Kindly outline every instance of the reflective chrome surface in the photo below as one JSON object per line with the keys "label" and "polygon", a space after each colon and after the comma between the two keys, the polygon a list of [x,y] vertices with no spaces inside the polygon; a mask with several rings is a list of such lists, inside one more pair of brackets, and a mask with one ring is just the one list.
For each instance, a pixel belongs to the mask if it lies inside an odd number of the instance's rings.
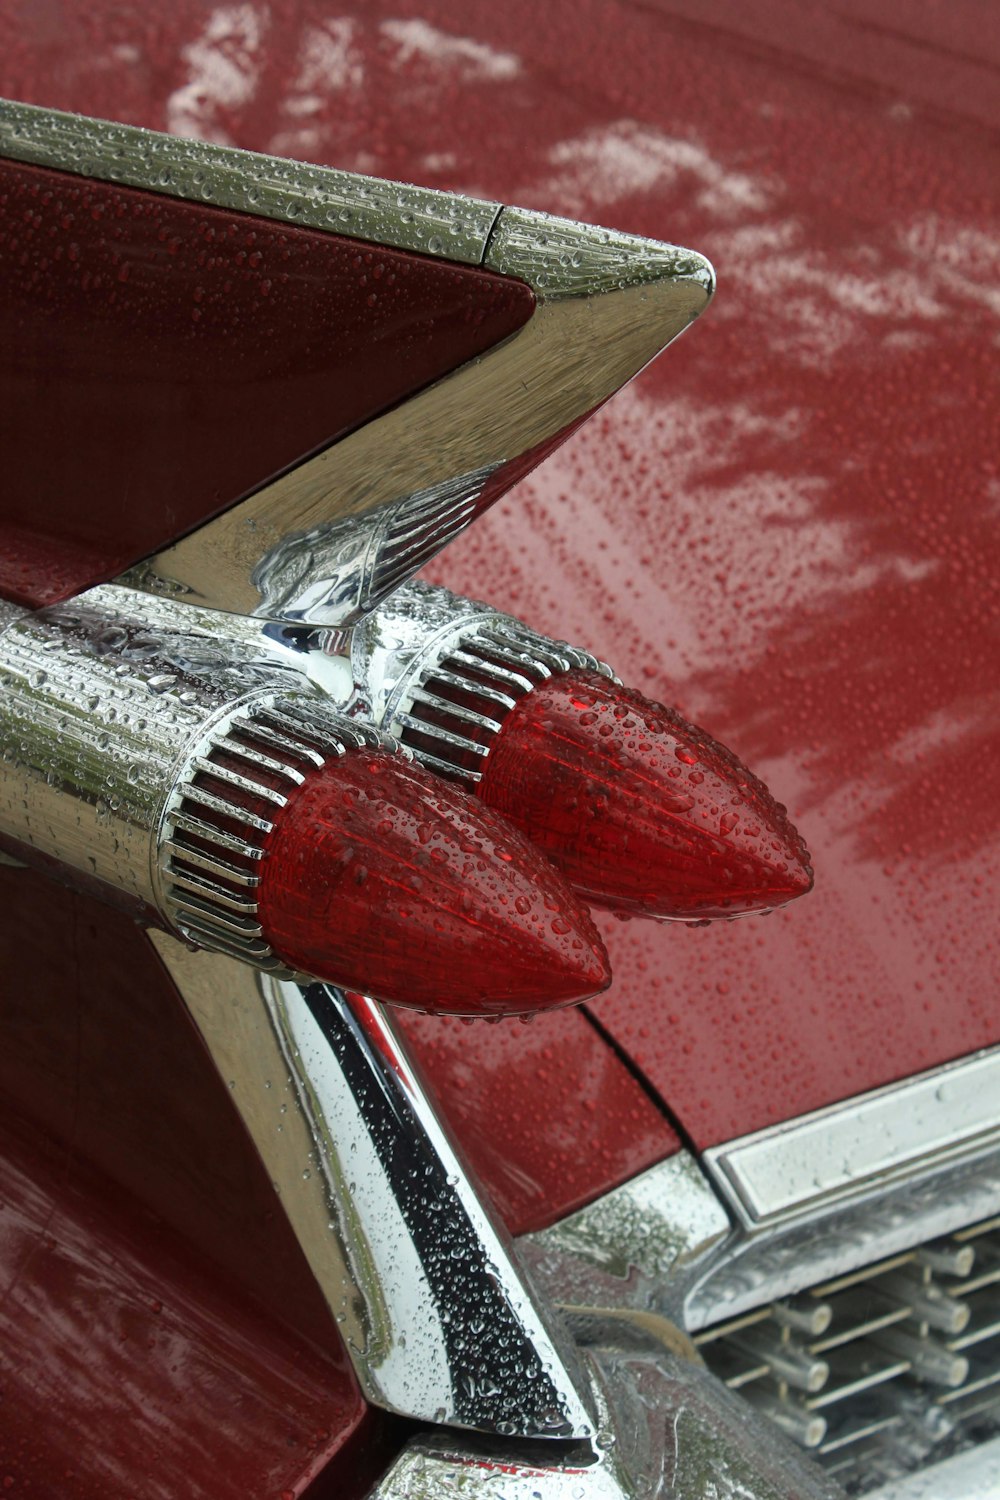
{"label": "reflective chrome surface", "polygon": [[549,1228],[520,1237],[517,1248],[548,1295],[558,1302],[613,1307],[672,1308],[668,1292],[669,1278],[691,1268],[730,1231],[729,1218],[695,1159],[683,1150]]}
{"label": "reflective chrome surface", "polygon": [[[357,698],[354,709],[367,713],[412,750],[422,764],[471,786],[483,773],[468,764],[471,755],[483,762],[506,714],[523,695],[554,674],[584,668],[612,678],[612,670],[583,649],[540,635],[509,614],[420,582],[404,585],[354,632],[352,651]],[[440,693],[456,687],[478,707],[459,706]],[[467,731],[470,723],[480,732],[473,739]]]}
{"label": "reflective chrome surface", "polygon": [[527,282],[546,302],[593,297],[629,287],[655,284],[663,277],[688,278],[710,297],[715,288],[712,268],[702,255],[669,245],[543,213],[514,207],[503,207],[492,234],[482,263],[489,269]]}
{"label": "reflective chrome surface", "polygon": [[854,1494],[868,1494],[882,1482],[912,1472],[935,1473],[938,1460],[981,1445],[1000,1431],[1000,1220],[995,1219],[810,1287],[803,1295],[730,1317],[720,1305],[720,1321],[696,1336],[695,1344],[713,1371],[817,1457]]}
{"label": "reflective chrome surface", "polygon": [[706,1151],[706,1168],[735,1215],[750,1229],[876,1186],[887,1185],[919,1168],[922,1173],[975,1146],[984,1149],[1000,1144],[997,1102],[1000,1098],[1000,1049],[993,1049],[923,1075]]}
{"label": "reflective chrome surface", "polygon": [[[553,437],[606,399],[689,325],[710,299],[711,273],[708,263],[688,252],[634,238],[635,275],[624,277],[620,265],[604,260],[604,232],[573,225],[576,249],[567,256],[593,268],[590,279],[555,297],[548,283],[532,319],[508,340],[303,463],[129,573],[125,583],[222,609],[320,625],[348,625],[379,601],[371,578],[383,574],[386,594],[401,578],[386,540],[407,529],[414,508],[428,496],[449,510],[439,538],[442,546],[481,513],[497,490],[483,480]],[[414,553],[412,570],[432,555],[428,533]],[[344,523],[348,517],[358,526],[345,550]],[[374,553],[357,546],[362,534],[370,540]]]}
{"label": "reflective chrome surface", "polygon": [[503,1450],[457,1442],[446,1434],[419,1436],[406,1449],[374,1491],[370,1500],[569,1500],[647,1500],[647,1496],[675,1500],[837,1500],[844,1492],[804,1460],[749,1407],[731,1397],[696,1361],[680,1359],[646,1333],[617,1344],[598,1344],[587,1350],[591,1378],[601,1420],[594,1446],[580,1445],[556,1463],[538,1450],[505,1445]]}
{"label": "reflective chrome surface", "polygon": [[165,806],[186,755],[227,715],[267,693],[318,700],[318,695],[289,652],[269,645],[255,622],[229,618],[224,632],[216,629],[219,617],[108,585],[34,615],[18,612],[0,635],[0,748],[4,776],[0,786],[0,831],[44,858],[55,858],[87,877],[116,888],[143,910],[157,907],[156,839]]}
{"label": "reflective chrome surface", "polygon": [[485,484],[498,465],[489,465],[418,490],[369,519],[349,515],[287,537],[281,545],[265,556],[253,572],[252,581],[268,604],[266,613],[291,619],[332,618],[347,620],[367,613],[475,519]]}
{"label": "reflective chrome surface", "polygon": [[715,275],[705,258],[677,247],[498,205],[0,100],[0,153],[16,159],[475,265],[528,281],[540,300],[535,316],[510,340],[305,462],[127,574],[123,583],[223,610],[323,625],[344,625],[362,616],[480,514],[497,494],[487,482],[508,464],[559,433],[626,382],[696,317],[712,295]]}
{"label": "reflective chrome surface", "polygon": [[[258,875],[247,871],[261,868],[265,839],[274,826],[268,817],[248,810],[238,792],[247,792],[277,814],[288,798],[270,783],[277,777],[288,791],[303,782],[306,775],[352,748],[371,747],[399,751],[397,742],[360,723],[351,724],[311,698],[304,710],[297,702],[268,693],[215,719],[208,733],[188,746],[184,761],[170,791],[157,834],[158,856],[157,904],[174,928],[191,942],[225,952],[274,973],[289,973],[266,941],[258,917]],[[219,790],[209,791],[200,782],[207,775],[213,777]],[[238,762],[239,772],[220,764],[219,756]],[[230,785],[238,795],[226,795]]]}
{"label": "reflective chrome surface", "polygon": [[144,911],[157,904],[152,860],[157,829],[185,745],[207,732],[214,718],[264,692],[315,693],[305,677],[264,662],[254,625],[230,620],[224,636],[207,627],[204,614],[109,586],[37,615],[19,612],[0,634],[0,743],[3,755],[0,827],[10,839],[120,891]]}
{"label": "reflective chrome surface", "polygon": [[1000,1437],[937,1465],[933,1469],[891,1482],[871,1493],[870,1500],[995,1500],[1000,1493]]}
{"label": "reflective chrome surface", "polygon": [[500,204],[307,164],[8,101],[0,101],[0,155],[47,167],[185,199],[285,221],[473,265],[481,264]]}
{"label": "reflective chrome surface", "polygon": [[[903,1122],[912,1121],[922,1143],[921,1154],[901,1157],[891,1174],[860,1172],[849,1191],[844,1183],[829,1197],[808,1196],[769,1223],[748,1224],[729,1183],[712,1168],[712,1157],[741,1150],[741,1141],[707,1151],[703,1168],[682,1153],[538,1236],[525,1237],[525,1251],[557,1297],[563,1287],[577,1286],[574,1298],[598,1302],[607,1297],[607,1277],[612,1274],[623,1305],[661,1310],[690,1332],[789,1296],[1000,1214],[1000,1146],[993,1128],[975,1129],[979,1107],[963,1099],[956,1110],[952,1083],[935,1097],[947,1078],[978,1085],[993,1079],[997,1053],[991,1051],[845,1103],[822,1115],[841,1114],[846,1129],[854,1117],[872,1123],[867,1138],[871,1164],[885,1159],[885,1112]],[[794,1169],[807,1182],[814,1115],[746,1140],[756,1143],[772,1134],[799,1141],[803,1156]],[[673,1244],[697,1248],[673,1255]],[[931,1118],[917,1121],[930,1100]],[[643,1217],[632,1209],[638,1193]]]}
{"label": "reflective chrome surface", "polygon": [[506,1237],[478,1198],[395,1032],[390,1014],[371,1001],[346,997],[329,986],[281,982],[222,955],[191,952],[162,934],[153,939],[197,1024],[275,1185],[285,1212],[339,1326],[367,1399],[406,1416],[509,1436],[557,1439],[588,1437],[594,1429],[573,1370],[574,1352],[555,1324],[549,1322],[519,1271]]}
{"label": "reflective chrome surface", "polygon": [[[350,655],[355,694],[352,707],[376,724],[391,723],[395,706],[424,669],[456,647],[464,633],[503,616],[489,605],[453,594],[447,589],[412,581],[399,587],[392,596],[355,627],[350,637]],[[330,633],[329,649],[335,653],[343,645],[335,632]]]}
{"label": "reflective chrome surface", "polygon": [[684,1300],[684,1323],[691,1330],[699,1329],[723,1315],[733,1315],[837,1277],[1000,1213],[1000,1150],[993,1149],[924,1173],[916,1169],[909,1179],[884,1190],[877,1190],[837,1204],[824,1213],[806,1213],[763,1232],[737,1232],[707,1258],[684,1288],[674,1289]]}
{"label": "reflective chrome surface", "polygon": [[[749,1404],[859,1493],[914,1468],[928,1477],[912,1493],[935,1497],[936,1460],[993,1436],[1000,1411],[1000,1148],[988,1106],[995,1105],[997,1052],[991,1051],[706,1153],[709,1162],[750,1163],[737,1199],[733,1178],[681,1154],[566,1220],[519,1242],[520,1251],[549,1295],[564,1305],[632,1308],[635,1316],[665,1315],[691,1336],[713,1371]],[[770,1187],[771,1213],[754,1220],[748,1211]],[[969,1458],[969,1478],[990,1472],[988,1459]]]}
{"label": "reflective chrome surface", "polygon": [[444,193],[431,192],[27,106],[0,102],[0,153],[29,162],[465,262],[526,280],[539,298],[535,313],[510,339],[294,468],[125,575],[122,582],[147,591],[245,615],[339,627],[359,619],[476,518],[501,492],[504,468],[552,439],[623,385],[705,308],[714,288],[714,273],[705,258],[673,246]]}
{"label": "reflective chrome surface", "polygon": [[[209,805],[219,800],[191,784],[235,724],[253,723],[257,738],[287,753],[305,745],[307,758],[341,753],[347,744],[396,744],[363,724],[350,724],[329,710],[326,699],[304,673],[302,657],[264,634],[259,623],[211,614],[107,585],[37,615],[6,608],[6,628],[0,628],[0,749],[4,761],[0,793],[0,837],[6,837],[15,856],[23,849],[119,892],[145,916],[163,915],[194,940],[236,947],[251,961],[268,962],[271,956],[254,925],[253,887],[225,859],[235,840],[215,836],[216,858],[181,851],[183,821],[201,817],[197,833],[204,840]],[[270,827],[250,819],[238,805],[225,805],[222,816],[243,822],[257,841]],[[285,800],[269,786],[260,794],[278,806]],[[253,751],[236,746],[253,775]],[[256,756],[276,766],[263,744]],[[237,852],[254,856],[246,838]]]}

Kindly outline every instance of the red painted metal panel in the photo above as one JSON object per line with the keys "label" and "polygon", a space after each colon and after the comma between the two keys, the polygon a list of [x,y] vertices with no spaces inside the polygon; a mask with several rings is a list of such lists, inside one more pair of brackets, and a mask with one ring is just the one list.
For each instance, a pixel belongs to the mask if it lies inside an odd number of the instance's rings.
{"label": "red painted metal panel", "polygon": [[[491,191],[692,244],[715,260],[720,288],[706,319],[432,567],[435,579],[505,604],[537,626],[588,646],[649,695],[675,705],[737,751],[788,806],[814,857],[816,891],[778,915],[705,929],[602,924],[617,979],[595,1009],[699,1144],[709,1145],[1000,1041],[996,907],[1000,878],[1000,736],[996,639],[1000,417],[996,280],[1000,259],[995,122],[1000,35],[976,6],[892,8],[768,3],[745,5],[585,5],[540,16],[527,57],[517,41],[517,8],[492,13],[477,35],[523,59],[520,87],[537,102],[530,121],[512,115],[492,162]],[[951,22],[972,45],[938,46]],[[457,28],[457,12],[440,5],[436,23]]]}
{"label": "red painted metal panel", "polygon": [[527,1025],[518,1019],[467,1024],[459,1020],[398,1011],[398,1020],[460,1141],[463,1152],[513,1233],[522,1233],[554,1222],[680,1148],[680,1140],[646,1093],[579,1008],[535,1016]]}
{"label": "red painted metal panel", "polygon": [[0,1486],[5,1494],[85,1500],[142,1495],[143,1500],[247,1500],[248,1496],[295,1500],[318,1474],[340,1475],[340,1495],[361,1493],[364,1480],[354,1481],[370,1420],[348,1368],[328,1361],[231,1287],[172,1234],[62,1149],[44,1146],[5,1125],[0,1130],[0,1427]]}
{"label": "red painted metal panel", "polygon": [[0,466],[0,593],[25,604],[44,605],[112,575],[189,530],[289,466],[509,335],[530,317],[535,301],[526,286],[490,273],[0,159]]}
{"label": "red painted metal panel", "polygon": [[[217,8],[182,0],[166,16],[98,6],[60,19],[40,5],[0,36],[0,88],[33,100],[533,204],[695,244],[718,262],[721,290],[706,320],[434,566],[435,577],[523,613],[535,625],[589,645],[652,696],[673,703],[727,742],[787,801],[815,856],[817,891],[782,915],[699,931],[635,924],[607,931],[619,981],[599,1013],[700,1142],[714,1142],[997,1041],[995,919],[1000,760],[995,711],[997,425],[995,136],[997,37],[979,6],[893,6],[685,3],[474,6],[448,0],[388,8],[292,3]],[[508,1073],[493,1100],[527,1098],[534,1055],[507,1026],[428,1046],[451,1109],[462,1113],[447,1073],[489,1080],[499,1057]],[[501,1183],[502,1106],[462,1117],[468,1138]],[[529,1199],[559,1183],[559,1161],[539,1149]]]}
{"label": "red painted metal panel", "polygon": [[42,1135],[67,1143],[78,1160],[89,1162],[176,1231],[242,1289],[304,1337],[338,1350],[340,1337],[277,1202],[271,1186],[198,1033],[143,932],[125,915],[28,871],[0,867],[0,1036],[0,1096]]}

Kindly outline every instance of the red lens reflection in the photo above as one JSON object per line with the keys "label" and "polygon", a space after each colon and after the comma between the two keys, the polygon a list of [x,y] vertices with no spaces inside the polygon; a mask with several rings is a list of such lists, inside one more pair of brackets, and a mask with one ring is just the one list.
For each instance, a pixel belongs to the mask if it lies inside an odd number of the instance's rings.
{"label": "red lens reflection", "polygon": [[558,865],[576,891],[588,901],[627,914],[690,920],[726,917],[777,907],[811,889],[812,876],[805,844],[766,788],[731,752],[676,713],[594,673],[576,672],[552,678],[527,695],[509,714],[487,760],[479,792],[482,799],[514,821]]}
{"label": "red lens reflection", "polygon": [[606,955],[590,917],[549,862],[504,819],[460,791],[390,753],[354,751],[312,773],[290,796],[266,842],[258,901],[261,926],[274,951],[296,969],[395,1003],[433,1011],[482,1016],[535,1011],[575,1001],[605,989],[611,978]]}

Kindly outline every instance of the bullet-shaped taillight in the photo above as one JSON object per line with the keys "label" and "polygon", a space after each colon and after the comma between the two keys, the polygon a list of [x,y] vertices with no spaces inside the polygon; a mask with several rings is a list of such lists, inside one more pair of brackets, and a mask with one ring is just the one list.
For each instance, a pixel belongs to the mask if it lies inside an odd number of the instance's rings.
{"label": "bullet-shaped taillight", "polygon": [[195,938],[232,945],[257,964],[281,966],[420,1009],[470,1015],[524,1013],[574,1001],[604,989],[610,980],[606,956],[588,914],[541,852],[500,816],[383,745],[364,743],[356,727],[309,709],[259,707],[233,721],[178,792],[170,818],[168,891],[175,922]]}
{"label": "bullet-shaped taillight", "polygon": [[[386,637],[401,620],[404,638],[412,642],[419,618],[430,621],[429,642],[414,651],[383,717],[427,766],[475,789],[481,800],[500,811],[545,852],[585,900],[623,914],[693,921],[771,910],[811,889],[809,854],[783,808],[763,784],[725,747],[676,712],[621,686],[610,671],[585,652],[539,635],[517,621],[438,590],[410,584],[391,605],[399,615],[383,622]],[[442,621],[450,614],[453,628],[444,631]]]}
{"label": "bullet-shaped taillight", "polygon": [[811,888],[812,876],[804,843],[761,781],[723,746],[675,712],[591,672],[575,672],[552,678],[524,698],[506,718],[488,758],[478,790],[482,800],[512,818],[557,863],[576,890],[588,900],[624,913],[695,920],[726,917],[778,907]]}
{"label": "bullet-shaped taillight", "polygon": [[210,635],[190,609],[108,586],[38,616],[0,605],[0,752],[5,766],[0,798],[0,846],[185,938],[268,970],[313,976],[407,1006],[466,1015],[525,1013],[583,998],[605,988],[611,978],[603,948],[587,912],[545,856],[493,810],[414,764],[394,739],[339,715],[305,679],[260,660],[253,622],[222,621]]}

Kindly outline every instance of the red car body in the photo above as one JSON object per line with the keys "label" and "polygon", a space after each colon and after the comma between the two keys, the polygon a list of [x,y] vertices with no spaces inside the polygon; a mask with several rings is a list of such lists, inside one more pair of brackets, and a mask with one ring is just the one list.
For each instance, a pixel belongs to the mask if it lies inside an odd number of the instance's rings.
{"label": "red car body", "polygon": [[[652,4],[343,6],[179,3],[156,13],[99,2],[82,11],[0,4],[0,96],[484,196],[697,246],[716,263],[720,291],[708,317],[432,563],[427,576],[594,650],[630,682],[712,729],[785,799],[814,856],[815,892],[771,917],[705,928],[602,921],[616,983],[588,1007],[493,1027],[407,1014],[403,1027],[469,1160],[512,1233],[544,1228],[682,1147],[700,1151],[1000,1043],[996,931],[1000,742],[998,675],[997,88],[1000,29],[990,7],[864,4]],[[130,920],[24,870],[1,869],[5,1131],[0,1249],[0,1480],[14,1496],[361,1495],[402,1441],[392,1421],[367,1409],[263,1173],[162,971]],[[46,520],[60,569],[66,516]]]}

